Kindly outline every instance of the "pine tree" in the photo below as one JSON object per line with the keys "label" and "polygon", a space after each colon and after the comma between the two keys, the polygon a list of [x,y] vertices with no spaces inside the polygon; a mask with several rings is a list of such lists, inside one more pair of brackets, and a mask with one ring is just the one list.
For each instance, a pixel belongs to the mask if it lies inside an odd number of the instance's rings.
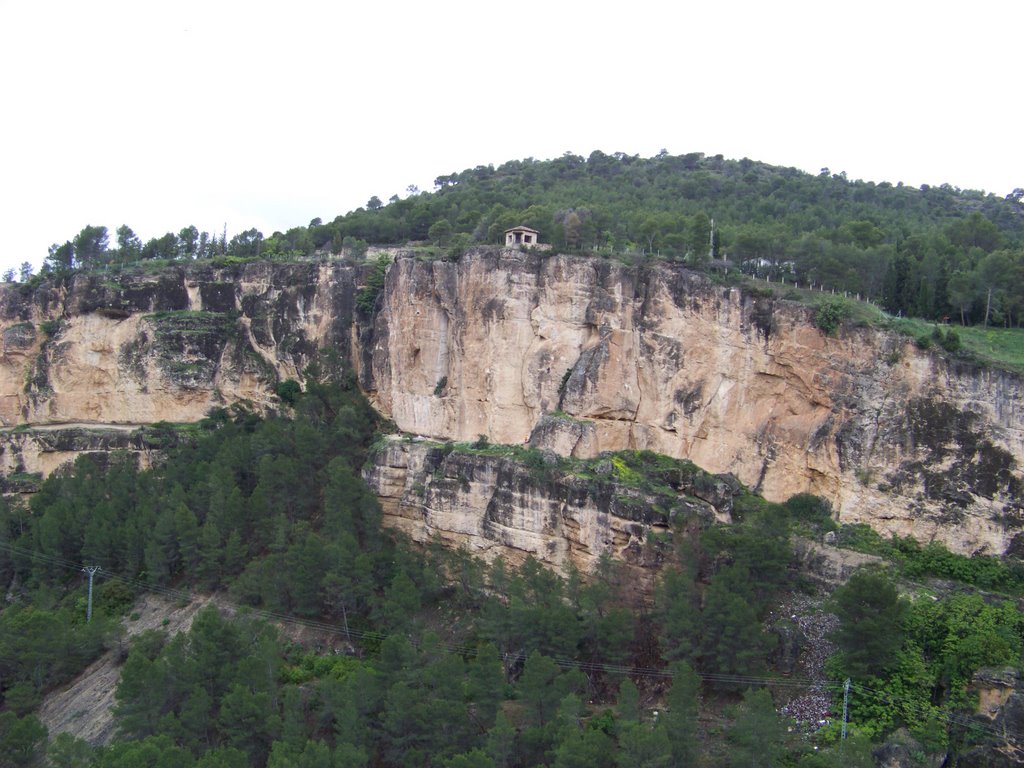
{"label": "pine tree", "polygon": [[488,733],[486,743],[486,751],[493,761],[496,768],[511,768],[514,762],[515,748],[515,730],[512,726],[503,712],[498,711],[494,725]]}
{"label": "pine tree", "polygon": [[896,663],[896,654],[902,645],[905,632],[903,623],[910,606],[900,595],[891,580],[883,574],[870,572],[858,572],[833,593],[834,609],[841,622],[833,637],[843,657],[843,666],[848,675],[858,678],[879,674]]}
{"label": "pine tree", "polygon": [[144,557],[147,575],[150,583],[162,585],[167,583],[177,567],[178,555],[178,543],[173,509],[165,508],[157,517],[150,540],[146,544]]}
{"label": "pine tree", "polygon": [[626,723],[637,723],[640,719],[639,692],[636,685],[630,678],[626,677],[620,683],[616,705],[619,720]]}
{"label": "pine tree", "polygon": [[728,739],[732,746],[732,764],[736,768],[774,768],[780,764],[780,760],[785,751],[785,730],[777,714],[769,692],[765,689],[748,689],[745,693],[741,704],[737,707],[735,720],[727,735]]}
{"label": "pine tree", "polygon": [[663,730],[669,742],[673,765],[679,768],[695,765],[699,754],[698,729],[698,712],[700,679],[688,664],[681,662],[672,664],[673,682],[666,699],[667,711],[659,714],[657,727]]}
{"label": "pine tree", "polygon": [[721,674],[733,674],[750,675],[763,671],[766,653],[774,639],[763,634],[757,615],[748,594],[738,593],[724,571],[712,579],[707,591],[703,617],[703,631],[701,645],[701,663],[703,668]]}
{"label": "pine tree", "polygon": [[162,662],[149,659],[141,648],[133,648],[122,669],[121,676],[115,695],[117,703],[114,710],[119,732],[131,738],[143,738],[156,734],[165,708],[167,693],[166,668]]}
{"label": "pine tree", "polygon": [[618,740],[619,749],[616,762],[618,768],[668,768],[668,766],[678,766],[682,764],[674,762],[670,741],[666,729],[635,722],[626,724],[621,728]]}
{"label": "pine tree", "polygon": [[695,657],[698,647],[701,620],[697,593],[692,574],[686,569],[667,568],[662,574],[655,593],[656,614],[661,630],[659,636],[663,657],[668,661],[683,660],[691,660]]}
{"label": "pine tree", "polygon": [[471,657],[467,664],[466,697],[472,706],[471,711],[475,721],[482,730],[490,729],[494,723],[501,700],[505,682],[503,667],[496,647],[489,642],[478,647],[475,655]]}
{"label": "pine tree", "polygon": [[200,529],[198,542],[199,560],[196,570],[196,578],[199,584],[209,589],[213,589],[219,585],[222,574],[224,533],[221,529],[219,522],[214,516],[208,514],[207,518]]}

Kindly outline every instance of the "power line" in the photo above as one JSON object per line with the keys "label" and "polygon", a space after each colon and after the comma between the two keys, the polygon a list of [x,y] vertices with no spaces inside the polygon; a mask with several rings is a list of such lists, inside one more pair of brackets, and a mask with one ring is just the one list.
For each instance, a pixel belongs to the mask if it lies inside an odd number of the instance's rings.
{"label": "power line", "polygon": [[1023,735],[1010,729],[996,727],[967,716],[951,712],[944,713],[940,710],[930,710],[928,703],[908,697],[894,695],[890,692],[880,691],[855,682],[852,687],[860,694],[888,706],[902,705],[908,709],[915,709],[919,716],[935,713],[948,723],[967,729],[973,729],[996,737],[1019,742]]}

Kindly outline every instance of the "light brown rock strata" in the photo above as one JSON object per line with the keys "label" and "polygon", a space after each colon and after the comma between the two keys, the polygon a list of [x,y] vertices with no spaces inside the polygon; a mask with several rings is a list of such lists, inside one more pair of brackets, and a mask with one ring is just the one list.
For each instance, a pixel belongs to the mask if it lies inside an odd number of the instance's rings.
{"label": "light brown rock strata", "polygon": [[435,438],[525,444],[581,458],[620,448],[643,448],[691,460],[712,472],[731,473],[772,500],[811,491],[832,501],[841,522],[866,522],[882,532],[941,540],[959,552],[1024,552],[1021,460],[1024,456],[1024,385],[1020,376],[952,363],[893,334],[869,328],[848,328],[830,339],[813,326],[811,308],[711,282],[674,264],[631,267],[606,259],[534,254],[516,250],[476,249],[455,262],[423,261],[399,253],[371,317],[357,310],[355,301],[369,268],[340,262],[176,267],[154,274],[82,275],[29,292],[10,286],[0,288],[0,424],[8,426],[62,423],[129,424],[199,420],[209,409],[245,402],[258,409],[274,408],[273,384],[283,378],[300,378],[304,367],[324,346],[339,350],[380,412],[405,431]]}
{"label": "light brown rock strata", "polygon": [[197,421],[213,408],[243,401],[260,410],[274,405],[273,386],[280,379],[301,377],[301,371],[321,347],[334,346],[346,357],[351,351],[350,330],[360,268],[345,265],[313,262],[281,265],[257,263],[222,269],[206,267],[174,268],[158,274],[78,275],[48,291],[45,305],[10,288],[0,292],[0,328],[5,346],[0,361],[0,425],[64,423],[126,424]]}
{"label": "light brown rock strata", "polygon": [[677,521],[698,526],[729,518],[732,500],[739,487],[732,478],[715,478],[699,473],[699,479],[672,493],[651,494],[609,481],[589,480],[558,469],[541,466],[529,467],[514,458],[454,450],[422,441],[391,439],[377,451],[364,470],[364,476],[381,501],[386,524],[421,542],[437,540],[452,548],[462,548],[491,562],[498,556],[517,566],[528,556],[562,571],[572,565],[583,573],[591,572],[603,554],[632,567],[640,585],[648,582],[671,548],[671,531]]}
{"label": "light brown rock strata", "polygon": [[[534,444],[581,456],[622,448],[642,448],[689,459],[712,472],[730,472],[774,501],[805,491],[830,499],[843,522],[868,522],[882,532],[941,540],[961,552],[1008,550],[1021,529],[1021,458],[1024,454],[1024,389],[1019,376],[955,364],[916,349],[908,339],[875,329],[847,329],[832,339],[814,327],[810,308],[709,283],[704,277],[667,265],[636,269],[603,259],[537,255],[507,250],[471,254],[457,263],[400,260],[391,268],[372,346],[372,376],[363,376],[378,408],[409,433],[468,441],[483,433],[494,442]],[[557,410],[571,417],[561,430],[546,417]]]}

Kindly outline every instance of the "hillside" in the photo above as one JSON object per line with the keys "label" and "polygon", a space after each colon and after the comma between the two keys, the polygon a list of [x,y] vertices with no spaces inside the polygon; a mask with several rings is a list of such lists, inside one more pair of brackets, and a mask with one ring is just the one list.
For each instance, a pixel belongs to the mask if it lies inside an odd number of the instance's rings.
{"label": "hillside", "polygon": [[852,180],[824,169],[818,176],[744,159],[737,161],[695,154],[647,158],[594,152],[587,158],[571,155],[550,161],[512,161],[497,168],[481,167],[438,177],[434,192],[395,199],[379,208],[372,199],[366,208],[307,229],[299,228],[268,238],[266,252],[308,252],[312,248],[357,237],[372,243],[422,240],[457,249],[473,243],[497,243],[506,228],[524,223],[540,231],[541,240],[569,250],[647,254],[699,264],[709,258],[727,258],[747,271],[870,297],[891,312],[937,320],[948,317],[1000,325],[1020,325],[1024,210],[1019,193],[1003,198],[950,186],[913,188]]}
{"label": "hillside", "polygon": [[[105,749],[53,733],[49,754],[103,767],[164,756],[182,765],[303,765],[331,759],[346,765],[402,765],[411,750],[422,760],[497,766],[630,764],[639,755],[723,767],[754,748],[745,733],[782,760],[870,758],[870,744],[904,727],[884,750],[910,744],[934,757],[958,754],[962,765],[984,765],[1018,728],[1015,665],[1024,643],[1020,613],[1005,594],[978,595],[977,584],[1021,594],[1024,577],[994,559],[967,558],[900,540],[902,567],[852,578],[829,604],[822,595],[859,564],[882,561],[809,542],[835,529],[828,504],[808,495],[771,505],[726,476],[711,476],[691,464],[643,451],[620,451],[588,460],[559,460],[537,449],[374,437],[374,416],[352,385],[331,384],[329,368],[315,367],[285,417],[221,412],[166,445],[162,462],[142,472],[128,454],[80,458],[71,473],[48,477],[29,506],[0,506],[0,569],[10,596],[0,618],[3,756],[15,765],[30,765],[43,734],[31,713],[46,694],[40,713],[54,728],[110,743]],[[178,613],[165,603],[163,620],[135,601],[147,589],[193,605],[211,590],[252,612],[200,611],[187,631],[169,635]],[[851,739],[840,748],[820,725],[830,708],[830,686],[845,674],[855,678]],[[448,531],[418,547],[378,526],[382,514],[413,524],[437,525],[439,513],[477,530]],[[353,469],[402,465],[407,475],[374,485],[399,490],[380,505]],[[80,562],[102,564],[92,622],[84,622]],[[920,599],[899,598],[893,580],[952,574],[962,582],[911,586]],[[283,621],[309,628],[312,640],[295,644],[276,627]],[[481,539],[492,549],[490,565],[473,557]],[[116,679],[113,717],[102,705]],[[803,723],[787,735],[785,716]],[[892,666],[895,651],[914,665]]]}
{"label": "hillside", "polygon": [[143,244],[127,225],[118,228],[116,238],[103,227],[88,226],[72,239],[52,247],[46,268],[59,272],[75,267],[90,269],[181,259],[288,259],[360,249],[372,245],[420,242],[456,255],[473,245],[501,244],[505,228],[524,224],[539,230],[541,240],[567,252],[609,254],[621,258],[654,257],[700,265],[710,259],[725,259],[749,273],[868,297],[894,315],[1012,327],[1021,326],[1024,277],[1024,192],[1016,190],[1005,198],[948,185],[916,188],[848,179],[825,168],[817,175],[745,159],[733,160],[698,153],[644,157],[596,152],[586,158],[569,154],[551,161],[520,160],[438,176],[432,193],[413,188],[384,202],[374,196],[357,211],[267,235],[251,228],[230,238],[186,227]]}
{"label": "hillside", "polygon": [[[1022,245],[1021,201],[948,188],[914,190],[696,155],[644,159],[596,154],[541,163],[525,161],[438,177],[436,189],[266,237],[254,230],[220,241],[187,229],[144,245],[119,229],[116,249],[96,227],[52,251],[47,274],[0,287],[0,578],[7,593],[0,620],[0,764],[86,766],[374,766],[437,765],[453,768],[776,764],[781,765],[1014,765],[1021,740],[1024,567],[1024,372],[1017,325]],[[551,250],[494,245],[508,225],[535,226]],[[86,621],[83,564],[100,566],[92,621]],[[850,738],[840,744],[835,716],[850,678]]]}
{"label": "hillside", "polygon": [[[693,461],[710,472],[729,473],[773,501],[809,491],[829,500],[840,522],[865,522],[882,532],[940,540],[957,552],[1014,552],[1021,527],[1022,390],[1019,375],[962,361],[936,346],[925,350],[909,336],[848,322],[831,336],[817,327],[815,309],[759,286],[724,286],[674,263],[628,266],[611,259],[479,248],[454,261],[421,259],[413,252],[401,254],[369,295],[380,266],[336,261],[215,267],[199,264],[124,275],[117,284],[89,272],[29,294],[7,289],[1,297],[6,351],[0,367],[0,416],[8,428],[3,459],[8,475],[47,474],[79,452],[99,449],[103,441],[147,456],[146,437],[121,431],[102,437],[103,426],[197,421],[210,410],[240,403],[263,411],[276,408],[278,383],[299,378],[320,349],[332,347],[379,411],[405,432],[443,439],[525,444],[584,459],[608,450],[645,449]],[[53,426],[84,423],[92,430],[53,432]]]}

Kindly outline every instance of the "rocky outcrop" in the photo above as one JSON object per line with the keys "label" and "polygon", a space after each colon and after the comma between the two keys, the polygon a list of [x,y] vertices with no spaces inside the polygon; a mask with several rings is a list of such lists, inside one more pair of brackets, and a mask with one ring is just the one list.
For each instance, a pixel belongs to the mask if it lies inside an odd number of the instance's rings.
{"label": "rocky outcrop", "polygon": [[906,728],[899,728],[888,737],[884,744],[873,750],[873,757],[877,768],[941,768],[946,764],[946,755],[942,753],[927,752],[921,743],[914,738]]}
{"label": "rocky outcrop", "polygon": [[116,734],[116,724],[113,713],[115,694],[130,639],[146,631],[159,631],[171,636],[188,631],[198,611],[206,605],[213,603],[223,608],[223,601],[206,596],[176,602],[160,595],[148,594],[140,598],[132,608],[129,618],[122,620],[117,647],[108,650],[71,683],[47,694],[38,711],[38,717],[47,728],[50,738],[59,733],[66,733],[96,746],[109,744]]}
{"label": "rocky outcrop", "polygon": [[[197,421],[211,409],[243,401],[258,409],[275,408],[274,383],[300,374],[319,349],[332,346],[347,361],[377,408],[405,432],[441,439],[519,444],[581,459],[624,448],[646,449],[690,460],[714,473],[731,474],[774,501],[805,491],[828,498],[841,522],[866,522],[881,532],[940,540],[958,552],[1024,553],[1024,385],[1020,376],[948,361],[900,336],[870,328],[846,328],[834,339],[815,328],[810,308],[758,291],[720,285],[674,264],[629,267],[615,261],[490,248],[471,251],[456,262],[422,260],[400,253],[370,314],[361,315],[356,302],[371,266],[338,262],[175,267],[152,273],[89,274],[26,293],[17,285],[0,288],[0,425],[99,424]],[[360,305],[367,308],[376,297],[363,293]]]}
{"label": "rocky outcrop", "polygon": [[30,492],[36,490],[40,481],[47,476],[70,466],[80,456],[92,456],[104,463],[114,451],[134,456],[139,466],[145,468],[152,464],[153,458],[178,438],[173,431],[139,426],[101,427],[81,425],[50,425],[41,427],[8,429],[0,430],[0,490],[11,492]]}
{"label": "rocky outcrop", "polygon": [[301,378],[301,371],[321,347],[333,347],[346,357],[350,354],[355,298],[363,268],[336,263],[306,263],[292,264],[257,263],[217,269],[197,266],[170,268],[155,274],[129,271],[120,275],[83,274],[32,295],[10,287],[0,293],[0,320],[4,345],[0,363],[0,425],[64,423],[123,424],[197,421],[213,408],[244,401],[260,409],[274,404],[273,385],[282,378]]}
{"label": "rocky outcrop", "polygon": [[1024,765],[1024,746],[1021,742],[1024,725],[1024,687],[1019,672],[1012,668],[980,669],[973,677],[970,690],[978,695],[978,706],[971,720],[976,726],[973,738],[977,742],[960,753],[957,764],[965,768],[986,767],[1006,768]]}
{"label": "rocky outcrop", "polygon": [[[829,591],[844,583],[858,570],[864,567],[879,566],[884,563],[884,558],[824,544],[800,537],[794,537],[793,544],[795,562],[801,574]],[[834,538],[834,534],[826,535],[827,540]]]}
{"label": "rocky outcrop", "polygon": [[565,465],[554,457],[503,455],[502,450],[453,450],[452,446],[396,438],[385,441],[364,469],[364,477],[380,499],[386,523],[418,541],[441,540],[445,545],[464,549],[489,561],[499,556],[518,566],[528,555],[559,570],[572,565],[587,574],[604,554],[631,566],[640,584],[648,583],[670,549],[676,523],[699,527],[729,518],[733,497],[741,490],[733,478],[709,476],[699,470],[678,472],[669,488],[645,489],[617,481],[611,460]]}

